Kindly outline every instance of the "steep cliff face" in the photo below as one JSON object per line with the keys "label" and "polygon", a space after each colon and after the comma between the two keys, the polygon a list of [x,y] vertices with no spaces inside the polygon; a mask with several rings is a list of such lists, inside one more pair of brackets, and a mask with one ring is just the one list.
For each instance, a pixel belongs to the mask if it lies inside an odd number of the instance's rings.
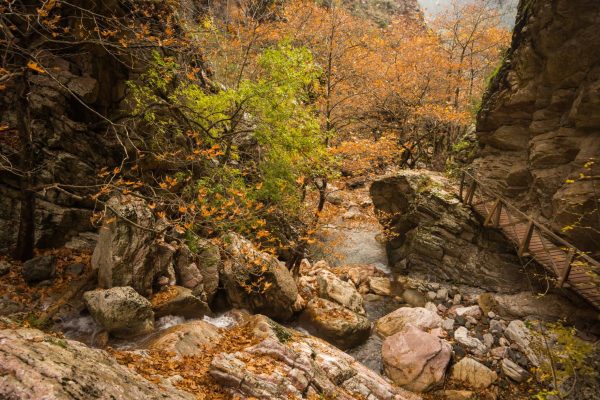
{"label": "steep cliff face", "polygon": [[511,49],[498,73],[492,80],[477,121],[477,132],[481,148],[473,167],[481,179],[528,212],[551,225],[554,230],[561,231],[580,248],[598,253],[600,245],[600,100],[600,6],[596,0],[521,0]]}
{"label": "steep cliff face", "polygon": [[381,26],[385,26],[395,19],[404,17],[418,21],[423,21],[423,14],[421,9],[417,0],[344,0],[343,4],[356,15],[361,17],[365,17],[374,21]]}

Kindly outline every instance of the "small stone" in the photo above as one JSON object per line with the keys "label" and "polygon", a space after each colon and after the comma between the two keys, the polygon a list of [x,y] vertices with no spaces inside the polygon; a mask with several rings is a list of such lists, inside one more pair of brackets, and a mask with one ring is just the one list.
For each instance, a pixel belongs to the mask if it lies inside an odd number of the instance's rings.
{"label": "small stone", "polygon": [[428,300],[432,301],[436,299],[436,293],[432,291],[428,291],[426,295],[427,299],[430,299]]}
{"label": "small stone", "polygon": [[437,300],[444,301],[446,301],[448,297],[448,290],[445,288],[439,288],[441,289],[437,290],[436,295]]}
{"label": "small stone", "polygon": [[468,332],[465,327],[459,327],[454,333],[454,337],[457,342],[468,348],[473,354],[482,355],[487,352],[487,348],[480,340],[476,338],[470,337]]}
{"label": "small stone", "polygon": [[457,344],[453,344],[452,348],[453,350],[455,360],[457,360],[461,359],[466,356],[466,352],[461,346]]}
{"label": "small stone", "polygon": [[493,311],[491,311],[487,313],[488,317],[489,318],[493,320],[496,316],[496,315]]}
{"label": "small stone", "polygon": [[454,305],[458,305],[461,304],[462,298],[462,296],[461,295],[457,293],[458,294],[454,295],[452,302]]}
{"label": "small stone", "polygon": [[474,392],[466,390],[444,390],[441,394],[443,399],[448,400],[471,400],[476,398]]}
{"label": "small stone", "polygon": [[498,346],[500,347],[496,347],[490,350],[490,355],[497,358],[504,358],[507,356],[508,352],[508,348],[505,346]]}
{"label": "small stone", "polygon": [[442,321],[442,328],[448,331],[452,330],[454,327],[454,323],[455,323],[454,319],[447,318]]}
{"label": "small stone", "polygon": [[467,323],[466,318],[462,316],[456,316],[455,321],[458,325],[463,326]]}
{"label": "small stone", "polygon": [[501,367],[502,371],[506,376],[515,381],[520,383],[524,381],[530,375],[526,370],[522,368],[517,364],[507,358],[502,359]]}
{"label": "small stone", "polygon": [[504,327],[500,321],[495,320],[491,320],[490,323],[490,329],[489,329],[491,333],[498,336],[502,334],[504,331]]}
{"label": "small stone", "polygon": [[39,256],[26,261],[23,265],[22,270],[22,274],[25,281],[30,284],[52,279],[55,274],[55,256]]}
{"label": "small stone", "polygon": [[441,304],[440,303],[437,307],[438,311],[443,314],[445,314],[448,310],[448,309],[445,305]]}
{"label": "small stone", "polygon": [[510,343],[506,338],[502,337],[499,340],[499,344],[502,346],[506,347],[510,346]]}
{"label": "small stone", "polygon": [[467,329],[471,329],[473,326],[473,324],[469,321],[467,321],[464,325]]}
{"label": "small stone", "polygon": [[484,343],[486,347],[491,349],[494,344],[494,342],[495,340],[493,335],[489,333],[487,333],[483,335],[483,343]]}
{"label": "small stone", "polygon": [[467,322],[471,323],[474,326],[478,324],[477,318],[476,320],[474,317],[468,316],[466,318]]}
{"label": "small stone", "polygon": [[434,291],[438,291],[436,290],[440,289],[440,285],[441,284],[433,282],[435,283],[429,283],[429,288]]}

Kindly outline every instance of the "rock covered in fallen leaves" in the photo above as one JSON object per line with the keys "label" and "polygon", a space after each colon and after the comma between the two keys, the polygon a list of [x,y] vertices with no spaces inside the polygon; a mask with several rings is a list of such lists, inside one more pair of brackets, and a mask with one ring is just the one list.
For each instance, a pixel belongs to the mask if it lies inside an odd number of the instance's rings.
{"label": "rock covered in fallen leaves", "polygon": [[230,258],[224,264],[222,275],[222,279],[229,302],[235,307],[248,309],[255,313],[261,313],[278,320],[284,321],[290,319],[294,313],[294,307],[298,294],[296,284],[289,270],[270,254],[257,250],[250,241],[234,233],[229,233],[223,237],[226,247],[226,251]]}
{"label": "rock covered in fallen leaves", "polygon": [[359,363],[342,351],[316,338],[303,336],[292,330],[280,326],[262,316],[254,316],[250,319],[259,319],[253,325],[261,340],[256,344],[232,353],[220,353],[215,356],[210,364],[209,373],[218,383],[230,389],[232,395],[244,398],[279,399],[335,398],[341,400],[362,398],[376,400],[419,400],[419,396],[395,387],[387,380]]}
{"label": "rock covered in fallen leaves", "polygon": [[181,316],[187,318],[200,318],[211,311],[207,303],[201,299],[193,295],[191,289],[179,286],[168,286],[162,291],[154,295],[151,300],[155,317],[158,318],[168,315],[172,315]]}
{"label": "rock covered in fallen leaves", "polygon": [[120,365],[104,351],[90,348],[79,342],[61,339],[34,329],[25,329],[11,330],[0,330],[0,340],[2,351],[0,351],[0,398],[9,400],[16,399],[44,400],[48,399],[65,400],[70,399],[153,400],[192,400],[195,396],[175,389],[157,385],[145,379],[128,368]]}
{"label": "rock covered in fallen leaves", "polygon": [[315,298],[309,301],[300,318],[300,322],[303,327],[316,336],[326,340],[331,343],[343,349],[354,347],[362,343],[368,339],[371,329],[371,323],[367,318],[339,305],[339,304],[320,298]]}
{"label": "rock covered in fallen leaves", "polygon": [[27,283],[32,284],[51,279],[54,277],[56,268],[56,258],[50,255],[48,256],[41,256],[35,257],[25,262],[22,267],[22,276]]}
{"label": "rock covered in fallen leaves", "polygon": [[104,329],[115,337],[126,338],[152,331],[154,327],[154,315],[150,301],[140,295],[132,287],[116,287],[108,289],[101,289],[85,292],[83,297],[86,306],[95,321],[105,328]]}
{"label": "rock covered in fallen leaves", "polygon": [[439,385],[443,382],[446,369],[451,357],[452,349],[448,342],[447,342],[410,324],[402,330],[385,339],[382,348],[382,358],[386,375],[399,385],[406,389],[417,392],[427,391]]}

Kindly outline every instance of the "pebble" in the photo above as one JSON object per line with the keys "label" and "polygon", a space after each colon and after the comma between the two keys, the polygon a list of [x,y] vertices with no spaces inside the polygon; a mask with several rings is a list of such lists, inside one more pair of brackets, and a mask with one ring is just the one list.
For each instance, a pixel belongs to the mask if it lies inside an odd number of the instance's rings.
{"label": "pebble", "polygon": [[510,346],[510,343],[506,338],[502,337],[499,340],[499,342],[500,346],[504,346],[506,347]]}
{"label": "pebble", "polygon": [[436,298],[441,301],[446,301],[448,297],[448,290],[445,288],[440,288],[436,293]]}
{"label": "pebble", "polygon": [[434,313],[437,313],[438,310],[436,305],[435,304],[431,302],[427,302],[424,308]]}
{"label": "pebble", "polygon": [[491,320],[490,323],[490,332],[495,335],[499,336],[500,335],[504,332],[504,327],[500,321],[495,320]]}
{"label": "pebble", "polygon": [[436,293],[432,291],[428,291],[426,295],[427,299],[431,300],[432,301],[436,299]]}
{"label": "pebble", "polygon": [[487,333],[483,335],[483,341],[487,348],[492,348],[493,345],[495,340],[493,335],[489,333]]}
{"label": "pebble", "polygon": [[496,316],[496,315],[493,311],[489,311],[491,312],[488,312],[488,317],[493,320]]}
{"label": "pebble", "polygon": [[456,316],[455,321],[458,325],[463,326],[467,323],[466,318],[462,316]]}
{"label": "pebble", "polygon": [[444,330],[449,331],[453,330],[455,322],[454,319],[447,318],[443,320],[441,325]]}
{"label": "pebble", "polygon": [[2,260],[1,262],[0,260],[0,276],[2,276],[6,274],[10,271],[11,265],[7,262]]}
{"label": "pebble", "polygon": [[435,283],[430,283],[429,288],[430,286],[431,290],[433,290],[438,291],[436,290],[440,289],[440,285],[441,284],[433,282]]}
{"label": "pebble", "polygon": [[457,295],[454,295],[452,302],[454,305],[458,305],[461,304],[462,298],[463,297],[459,294],[455,294]]}
{"label": "pebble", "polygon": [[448,309],[445,305],[441,304],[440,303],[437,307],[438,311],[443,314],[445,314],[448,310]]}
{"label": "pebble", "polygon": [[472,324],[473,325],[477,325],[478,323],[477,319],[471,316],[466,316],[466,320]]}

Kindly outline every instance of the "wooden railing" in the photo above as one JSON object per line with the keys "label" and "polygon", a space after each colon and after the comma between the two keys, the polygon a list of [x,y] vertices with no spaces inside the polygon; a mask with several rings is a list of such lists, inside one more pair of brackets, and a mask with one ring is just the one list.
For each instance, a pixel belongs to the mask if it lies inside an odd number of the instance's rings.
{"label": "wooden railing", "polygon": [[600,263],[559,236],[546,226],[520,210],[506,199],[489,188],[467,171],[463,171],[461,178],[459,190],[459,198],[463,203],[472,207],[483,219],[484,226],[496,228],[502,231],[516,246],[519,257],[531,257],[557,277],[557,287],[569,287],[577,292],[598,309],[600,309]]}

